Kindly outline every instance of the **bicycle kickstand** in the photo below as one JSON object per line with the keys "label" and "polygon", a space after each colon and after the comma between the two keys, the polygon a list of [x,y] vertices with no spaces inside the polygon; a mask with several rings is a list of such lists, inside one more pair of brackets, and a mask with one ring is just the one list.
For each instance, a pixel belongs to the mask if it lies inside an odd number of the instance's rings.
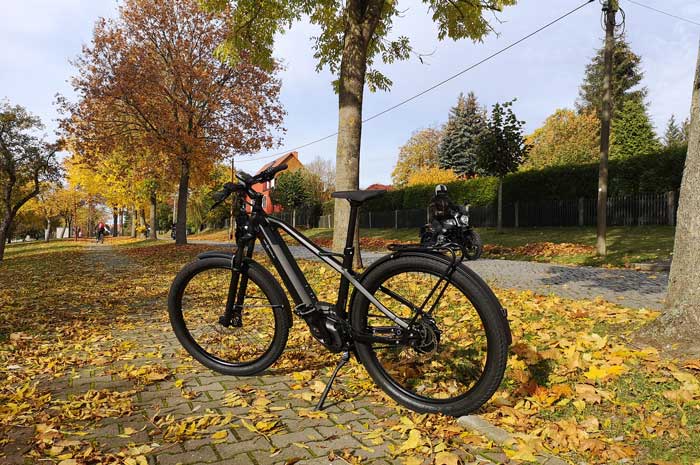
{"label": "bicycle kickstand", "polygon": [[318,403],[315,408],[316,411],[320,411],[323,410],[323,406],[326,399],[328,395],[332,385],[340,369],[349,361],[350,357],[350,351],[344,351],[341,358],[334,370],[320,398]]}

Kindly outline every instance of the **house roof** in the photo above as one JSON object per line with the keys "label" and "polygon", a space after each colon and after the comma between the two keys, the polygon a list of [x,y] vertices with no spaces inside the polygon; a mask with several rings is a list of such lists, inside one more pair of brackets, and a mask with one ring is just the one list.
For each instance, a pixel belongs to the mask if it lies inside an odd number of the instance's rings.
{"label": "house roof", "polygon": [[395,188],[391,185],[386,185],[378,183],[376,183],[367,187],[366,190],[383,190],[390,191],[394,189]]}
{"label": "house roof", "polygon": [[294,151],[286,154],[266,164],[257,171],[256,175],[267,169],[274,166],[278,166],[284,163],[291,158],[298,158],[298,152]]}

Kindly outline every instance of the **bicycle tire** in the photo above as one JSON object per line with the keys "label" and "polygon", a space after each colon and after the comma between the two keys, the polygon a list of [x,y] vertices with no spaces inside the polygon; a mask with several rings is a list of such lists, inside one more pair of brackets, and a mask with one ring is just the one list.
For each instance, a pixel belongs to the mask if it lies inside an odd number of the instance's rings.
{"label": "bicycle tire", "polygon": [[[469,270],[460,266],[450,280],[468,299],[477,312],[484,330],[487,343],[487,351],[482,373],[477,382],[465,393],[458,397],[445,400],[428,398],[408,389],[392,377],[379,360],[371,343],[355,342],[356,354],[375,383],[394,400],[412,410],[422,413],[440,413],[452,416],[465,415],[478,409],[496,392],[504,376],[510,342],[508,324],[499,302],[488,286]],[[446,260],[421,254],[401,256],[382,262],[362,276],[362,285],[376,297],[376,293],[380,286],[393,276],[397,276],[404,272],[421,272],[440,274],[445,270]],[[373,308],[364,295],[357,293],[351,309],[351,325],[356,332],[367,332],[369,308]]]}
{"label": "bicycle tire", "polygon": [[[246,272],[250,283],[256,285],[268,300],[274,316],[274,332],[269,347],[262,355],[251,361],[240,362],[227,360],[210,352],[199,343],[188,327],[183,310],[183,298],[186,294],[187,287],[197,275],[210,270],[231,270],[231,260],[226,258],[213,257],[196,260],[188,264],[178,273],[171,286],[168,298],[168,308],[171,325],[178,340],[191,356],[208,368],[225,375],[245,376],[254,375],[261,372],[273,364],[282,353],[286,345],[289,331],[292,323],[289,303],[283,291],[272,275],[258,263],[251,261],[247,263]],[[219,315],[212,309],[217,320]],[[240,335],[246,330],[242,327]]]}

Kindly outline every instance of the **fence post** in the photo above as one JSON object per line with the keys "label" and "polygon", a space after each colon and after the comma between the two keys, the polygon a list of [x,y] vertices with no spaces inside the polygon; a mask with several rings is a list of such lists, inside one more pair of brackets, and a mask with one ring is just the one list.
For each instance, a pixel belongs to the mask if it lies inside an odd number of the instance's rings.
{"label": "fence post", "polygon": [[395,224],[395,229],[398,229],[398,210],[394,210]]}
{"label": "fence post", "polygon": [[666,193],[667,207],[667,211],[668,225],[675,226],[675,191],[670,191]]}
{"label": "fence post", "polygon": [[583,199],[582,197],[578,199],[578,226],[583,228],[584,224],[584,197]]}
{"label": "fence post", "polygon": [[369,221],[368,219],[369,223],[369,229],[372,229],[372,213],[370,210],[368,213]]}
{"label": "fence post", "polygon": [[515,228],[519,228],[519,201],[515,201],[514,208],[514,226]]}

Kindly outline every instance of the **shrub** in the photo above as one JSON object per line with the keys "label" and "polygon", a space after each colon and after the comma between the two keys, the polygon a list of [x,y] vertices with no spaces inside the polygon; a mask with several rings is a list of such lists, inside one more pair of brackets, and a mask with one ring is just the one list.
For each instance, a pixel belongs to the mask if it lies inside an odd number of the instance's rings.
{"label": "shrub", "polygon": [[[598,163],[555,166],[537,170],[522,171],[505,176],[503,186],[504,202],[511,203],[515,201],[561,200],[596,197],[598,188]],[[666,148],[657,153],[632,157],[620,160],[610,160],[608,190],[611,196],[633,195],[639,193],[660,193],[680,189],[687,148],[686,146]],[[425,208],[433,195],[434,185],[417,185],[391,191],[385,195],[367,203],[363,209],[371,211],[383,211]],[[495,177],[480,177],[472,179],[447,183],[449,193],[454,202],[459,203],[466,202],[474,206],[487,205],[496,201],[498,181]],[[332,213],[333,209],[333,201],[324,203],[324,214]]]}

